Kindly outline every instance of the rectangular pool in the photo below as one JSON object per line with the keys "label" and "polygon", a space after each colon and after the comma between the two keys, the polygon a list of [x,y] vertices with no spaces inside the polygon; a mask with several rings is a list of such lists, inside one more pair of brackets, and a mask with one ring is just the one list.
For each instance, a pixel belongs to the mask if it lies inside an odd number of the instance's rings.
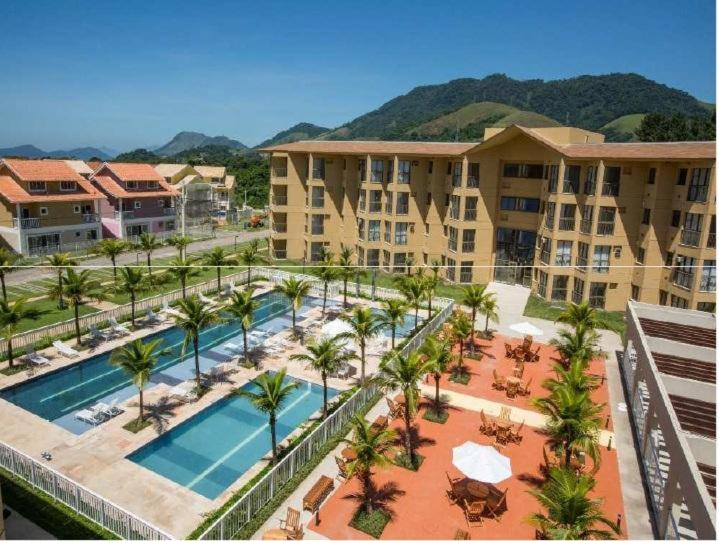
{"label": "rectangular pool", "polygon": [[[267,453],[271,451],[271,438],[267,415],[257,411],[246,397],[231,396],[222,399],[128,456],[130,460],[210,499],[216,498]],[[322,387],[306,381],[286,376],[300,384],[291,394],[277,418],[277,441],[280,442],[322,407]],[[242,389],[254,390],[258,388],[250,381]],[[338,391],[329,388],[328,397],[334,397]]]}

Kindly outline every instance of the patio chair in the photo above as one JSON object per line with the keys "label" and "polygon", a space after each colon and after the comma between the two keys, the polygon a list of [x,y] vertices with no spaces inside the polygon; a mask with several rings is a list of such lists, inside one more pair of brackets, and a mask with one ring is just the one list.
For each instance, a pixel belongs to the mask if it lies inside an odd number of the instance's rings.
{"label": "patio chair", "polygon": [[471,538],[470,533],[464,530],[458,529],[457,529],[454,535],[454,540],[470,540]]}
{"label": "patio chair", "polygon": [[180,312],[174,308],[170,307],[169,303],[167,299],[164,299],[163,302],[162,306],[161,313],[170,315],[175,316],[180,314]]}
{"label": "patio chair", "polygon": [[370,427],[370,430],[379,431],[384,429],[388,426],[389,422],[388,416],[383,415],[379,415],[374,421]]}
{"label": "patio chair", "polygon": [[511,421],[511,410],[508,406],[503,406],[500,408],[500,412],[497,418],[507,421]]}
{"label": "patio chair", "polygon": [[543,451],[544,467],[547,472],[552,468],[560,466],[560,460],[554,453],[548,454],[547,451],[546,446],[543,446]]}
{"label": "patio chair", "polygon": [[492,388],[498,390],[505,390],[506,380],[503,376],[499,376],[496,371],[496,369],[493,369],[493,376],[494,380],[492,383]]}
{"label": "patio chair", "polygon": [[50,360],[45,357],[38,354],[35,350],[33,345],[26,345],[27,361],[31,364],[35,366],[42,366],[50,364]]}
{"label": "patio chair", "polygon": [[535,351],[530,353],[530,358],[529,362],[539,362],[540,358],[539,353],[541,346],[538,345]]}
{"label": "patio chair", "polygon": [[482,516],[486,507],[486,502],[482,500],[467,503],[467,500],[462,500],[462,505],[464,512],[465,518],[469,527],[483,524],[483,518]]}
{"label": "patio chair", "polygon": [[90,409],[83,409],[75,412],[75,418],[86,423],[90,424],[94,426],[101,424],[104,420],[104,416],[102,416],[98,413]]}
{"label": "patio chair", "polygon": [[207,297],[201,292],[198,294],[198,298],[202,303],[207,304],[211,306],[214,306],[218,304],[217,301],[214,300]]}
{"label": "patio chair", "polygon": [[533,338],[530,336],[525,336],[525,337],[522,344],[522,349],[526,351],[529,351],[533,343]]}
{"label": "patio chair", "polygon": [[289,539],[295,540],[302,539],[304,534],[302,525],[300,522],[300,512],[294,508],[288,507],[286,517],[285,519],[280,519],[280,529],[285,531]]}
{"label": "patio chair", "polygon": [[506,358],[510,358],[514,357],[514,349],[510,344],[505,342],[504,344],[505,350],[505,356]]}
{"label": "patio chair", "polygon": [[401,406],[397,404],[393,401],[390,398],[386,397],[386,401],[389,407],[389,417],[393,420],[397,418],[401,417]]}
{"label": "patio chair", "polygon": [[110,317],[107,321],[113,333],[121,334],[123,335],[127,335],[131,334],[129,330],[122,325],[120,325],[114,317]]}
{"label": "patio chair", "polygon": [[346,463],[339,457],[335,456],[335,461],[338,467],[338,473],[336,478],[341,481],[347,481],[350,477]]}
{"label": "patio chair", "polygon": [[143,324],[148,325],[152,325],[160,323],[163,321],[163,318],[157,314],[150,308],[148,308],[146,314],[145,318],[143,320]]}
{"label": "patio chair", "polygon": [[94,407],[94,410],[99,412],[104,415],[108,417],[113,417],[123,413],[123,410],[117,406],[119,401],[116,397],[108,404],[101,402],[97,403]]}
{"label": "patio chair", "polygon": [[459,495],[456,490],[458,484],[463,479],[459,478],[455,478],[451,477],[449,473],[445,471],[450,487],[446,492],[447,497],[451,504],[458,504],[460,500]]}
{"label": "patio chair", "polygon": [[522,439],[521,431],[522,432],[525,422],[523,419],[522,421],[516,430],[511,430],[510,435],[511,438],[513,442],[520,443]]}
{"label": "patio chair", "polygon": [[500,522],[500,516],[506,509],[506,497],[508,489],[507,487],[495,503],[491,498],[487,500],[486,505],[486,513],[496,520]]}
{"label": "patio chair", "polygon": [[508,399],[513,400],[519,392],[520,384],[519,382],[515,383],[516,382],[508,382],[506,388],[506,395]]}
{"label": "patio chair", "polygon": [[524,396],[529,396],[530,394],[529,388],[533,378],[529,378],[529,379],[524,386],[524,387],[519,390],[519,393]]}
{"label": "patio chair", "polygon": [[95,342],[108,340],[110,337],[109,333],[99,330],[95,324],[89,326],[88,330],[91,340],[95,341]]}
{"label": "patio chair", "polygon": [[58,340],[57,341],[53,341],[52,345],[56,348],[61,355],[68,357],[74,357],[79,356],[80,353],[71,347],[64,344]]}
{"label": "patio chair", "polygon": [[495,428],[494,424],[487,421],[486,417],[484,413],[483,408],[480,412],[480,416],[482,424],[479,429],[481,433],[490,436],[495,434]]}

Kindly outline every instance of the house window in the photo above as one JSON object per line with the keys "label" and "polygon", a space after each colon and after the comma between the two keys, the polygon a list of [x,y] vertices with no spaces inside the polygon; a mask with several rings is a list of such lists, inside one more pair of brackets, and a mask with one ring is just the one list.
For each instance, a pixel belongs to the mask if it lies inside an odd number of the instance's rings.
{"label": "house window", "polygon": [[555,301],[565,302],[566,300],[568,289],[568,281],[569,277],[567,276],[558,275],[553,277],[553,281],[551,299]]}
{"label": "house window", "polygon": [[318,262],[323,260],[325,256],[326,250],[325,252],[325,247],[323,242],[311,242],[311,248],[310,257],[312,262]]}
{"label": "house window", "polygon": [[680,168],[678,172],[677,183],[677,185],[685,185],[686,183],[687,178],[688,174],[688,169],[684,168]]}
{"label": "house window", "polygon": [[470,261],[461,262],[460,269],[460,283],[472,283],[472,271],[473,263]]}
{"label": "house window", "polygon": [[46,191],[46,183],[43,181],[32,181],[28,182],[28,190],[31,192],[42,192]]}
{"label": "house window", "polygon": [[[367,241],[380,241],[380,224],[381,224],[380,220],[368,220],[368,234]],[[389,222],[385,222],[385,226],[389,225]]]}
{"label": "house window", "polygon": [[473,253],[475,250],[475,239],[476,231],[472,229],[470,230],[464,230],[463,233],[462,248],[462,252],[467,253]]}
{"label": "house window", "polygon": [[594,195],[596,188],[596,182],[597,166],[588,166],[585,180],[584,189],[584,195]]}
{"label": "house window", "polygon": [[563,186],[563,193],[568,193],[575,194],[579,192],[579,186],[580,178],[581,166],[577,165],[566,165],[565,168],[565,172]]}
{"label": "house window", "polygon": [[77,214],[81,213],[81,206],[79,205],[74,205],[73,208],[73,213]]}
{"label": "house window", "polygon": [[576,205],[572,204],[562,204],[560,208],[559,229],[561,231],[573,231],[575,227],[575,223]]}
{"label": "house window", "polygon": [[395,272],[406,272],[407,257],[407,253],[394,253],[393,270]]}
{"label": "house window", "polygon": [[400,160],[398,166],[398,184],[409,184],[411,179],[411,162],[408,160]]}
{"label": "house window", "polygon": [[141,201],[139,200],[135,200],[134,203],[134,209],[140,209],[142,206]]}
{"label": "house window", "polygon": [[602,190],[602,195],[607,196],[618,196],[619,194],[621,171],[621,167],[607,166],[605,169]]}
{"label": "house window", "polygon": [[312,175],[313,179],[317,179],[324,180],[325,178],[325,158],[313,158],[313,166]]}
{"label": "house window", "polygon": [[605,305],[605,300],[607,284],[605,283],[590,283],[589,300],[590,307],[603,309]]}
{"label": "house window", "polygon": [[408,223],[404,222],[397,222],[395,225],[395,244],[400,245],[406,245],[408,240]]}
{"label": "house window", "polygon": [[655,184],[656,174],[656,168],[651,168],[649,169],[648,178],[648,184],[652,185]]}
{"label": "house window", "polygon": [[470,162],[469,165],[467,185],[468,188],[479,188],[480,172],[480,164],[477,162]]}
{"label": "house window", "polygon": [[311,235],[324,235],[324,215],[311,215]]}
{"label": "house window", "polygon": [[503,167],[503,176],[510,178],[520,178],[543,179],[544,169],[543,164],[526,164],[506,163]]}
{"label": "house window", "polygon": [[49,213],[49,211],[47,207],[40,207],[39,211],[41,216],[47,216]]}
{"label": "house window", "polygon": [[384,179],[384,160],[371,160],[371,173],[370,182],[375,183],[382,183]]}
{"label": "house window", "polygon": [[393,196],[392,192],[387,192],[386,196],[385,205],[385,213],[390,214],[392,213],[393,203]]}
{"label": "house window", "polygon": [[710,168],[693,168],[691,179],[688,191],[687,200],[697,202],[706,202],[708,193],[710,174]]}
{"label": "house window", "polygon": [[572,260],[571,256],[572,252],[572,247],[573,241],[559,240],[557,243],[557,247],[555,257],[555,264],[558,266],[570,266]]}
{"label": "house window", "polygon": [[582,214],[580,224],[580,232],[584,234],[591,234],[592,230],[593,210],[593,206],[586,205],[580,209]]}
{"label": "house window", "polygon": [[380,261],[379,257],[380,251],[379,249],[368,249],[367,252],[367,266],[376,268],[379,267]]}
{"label": "house window", "polygon": [[688,289],[692,288],[694,280],[694,272],[696,260],[692,257],[681,255],[676,257],[676,265],[674,269],[673,282],[674,284]]}
{"label": "house window", "polygon": [[[508,196],[501,196],[500,205],[501,210],[531,212],[539,212],[539,199],[533,198],[514,197]],[[476,197],[475,200],[475,207],[476,205]]]}
{"label": "house window", "polygon": [[584,280],[578,278],[574,278],[573,284],[572,297],[572,301],[576,304],[580,304],[583,300],[585,283]]}
{"label": "house window", "polygon": [[703,263],[702,272],[700,282],[700,290],[703,291],[712,292],[716,291],[716,260],[705,260]]}
{"label": "house window", "polygon": [[674,227],[679,227],[681,220],[681,211],[679,210],[673,210],[672,213],[671,222],[671,226]]}
{"label": "house window", "polygon": [[697,213],[685,213],[684,225],[681,236],[680,244],[696,247],[699,246],[702,227],[702,215]]}
{"label": "house window", "polygon": [[603,245],[599,245],[594,247],[593,259],[593,271],[599,273],[608,273],[609,270],[611,246]]}
{"label": "house window", "polygon": [[688,307],[688,300],[686,299],[672,294],[671,297],[671,306],[676,308],[687,309]]}
{"label": "house window", "polygon": [[60,191],[64,191],[68,192],[72,191],[76,191],[77,187],[77,186],[76,182],[72,181],[61,181],[60,184]]}
{"label": "house window", "polygon": [[643,208],[642,224],[646,225],[650,225],[651,215],[651,209],[647,208],[645,208],[644,210]]}

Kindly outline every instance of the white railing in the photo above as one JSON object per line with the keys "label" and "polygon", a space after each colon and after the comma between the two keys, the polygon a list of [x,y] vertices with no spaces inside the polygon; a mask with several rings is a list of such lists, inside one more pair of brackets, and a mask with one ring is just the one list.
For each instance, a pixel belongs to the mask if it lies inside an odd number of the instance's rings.
{"label": "white railing", "polygon": [[44,464],[0,441],[0,466],[29,483],[35,488],[40,490],[123,539],[145,539],[150,540],[173,539],[173,536],[163,531],[72,480]]}

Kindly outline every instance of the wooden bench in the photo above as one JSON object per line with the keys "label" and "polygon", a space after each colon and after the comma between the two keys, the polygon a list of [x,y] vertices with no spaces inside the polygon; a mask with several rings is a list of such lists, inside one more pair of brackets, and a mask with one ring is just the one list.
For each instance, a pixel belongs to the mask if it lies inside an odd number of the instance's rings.
{"label": "wooden bench", "polygon": [[320,478],[305,495],[303,498],[303,509],[308,510],[312,513],[316,512],[323,501],[326,497],[334,488],[334,483],[332,479],[324,475],[320,477]]}

